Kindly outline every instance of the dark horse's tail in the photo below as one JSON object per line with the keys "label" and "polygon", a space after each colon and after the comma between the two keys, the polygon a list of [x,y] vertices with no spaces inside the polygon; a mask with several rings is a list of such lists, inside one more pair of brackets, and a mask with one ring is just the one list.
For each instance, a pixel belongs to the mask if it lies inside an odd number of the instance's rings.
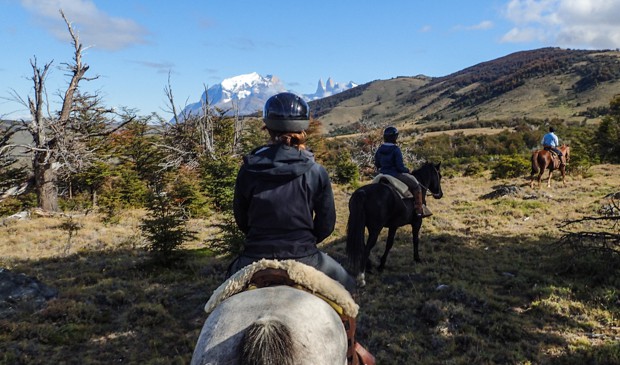
{"label": "dark horse's tail", "polygon": [[362,262],[364,257],[365,249],[364,235],[365,229],[365,212],[364,205],[367,197],[366,192],[362,189],[357,189],[352,195],[349,201],[349,216],[347,224],[347,233],[346,250],[349,268],[354,274],[358,274],[362,269]]}
{"label": "dark horse's tail", "polygon": [[263,319],[252,323],[247,329],[244,335],[242,352],[241,357],[241,364],[248,365],[265,365],[272,364],[295,365],[294,350],[294,346],[290,329],[287,325],[280,321],[272,319]]}

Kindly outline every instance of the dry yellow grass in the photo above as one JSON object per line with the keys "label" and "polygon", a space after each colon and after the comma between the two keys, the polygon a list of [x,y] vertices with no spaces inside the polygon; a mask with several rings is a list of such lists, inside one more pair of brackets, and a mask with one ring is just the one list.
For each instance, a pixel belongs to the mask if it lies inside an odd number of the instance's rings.
{"label": "dry yellow grass", "polygon": [[[444,198],[427,201],[434,214],[423,222],[420,247],[421,263],[413,262],[409,227],[399,229],[385,272],[367,275],[368,286],[359,293],[361,313],[358,322],[358,338],[376,355],[379,364],[579,364],[588,363],[611,364],[620,358],[620,305],[618,268],[574,253],[565,248],[549,248],[562,235],[557,226],[562,220],[594,215],[606,201],[605,195],[620,191],[620,165],[594,165],[591,178],[567,177],[567,187],[554,180],[551,188],[530,189],[528,179],[493,180],[483,177],[456,177],[443,180]],[[212,291],[221,283],[228,260],[206,255],[204,239],[213,234],[206,221],[192,220],[189,228],[199,232],[198,240],[187,243],[185,261],[173,267],[153,267],[140,252],[139,221],[144,211],[123,212],[119,224],[105,226],[97,215],[73,216],[72,221],[80,226],[69,242],[69,232],[61,228],[67,217],[6,221],[0,226],[0,267],[34,276],[60,291],[44,310],[20,313],[0,320],[0,364],[59,363],[70,357],[88,365],[121,362],[129,364],[157,364],[188,363],[205,316],[201,309]],[[337,259],[343,257],[348,199],[353,190],[348,187],[334,186],[338,213],[337,228],[322,247]],[[518,187],[516,194],[490,199],[482,198],[504,184]],[[385,231],[371,259],[375,261],[384,246]]]}

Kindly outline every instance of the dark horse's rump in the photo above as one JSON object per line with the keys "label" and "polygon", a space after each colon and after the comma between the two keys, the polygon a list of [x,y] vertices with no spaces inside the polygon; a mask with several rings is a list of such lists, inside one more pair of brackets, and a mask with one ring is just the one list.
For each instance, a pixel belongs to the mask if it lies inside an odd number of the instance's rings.
{"label": "dark horse's rump", "polygon": [[[389,228],[388,236],[385,251],[381,259],[379,270],[384,268],[388,253],[391,248],[397,228],[411,223],[413,236],[414,260],[419,261],[418,247],[419,235],[422,219],[414,214],[413,199],[401,199],[392,187],[382,184],[369,184],[358,189],[353,193],[349,201],[349,218],[347,226],[347,243],[346,248],[350,269],[356,274],[363,273],[366,268],[370,268],[370,263],[368,259],[370,252],[375,245],[381,230],[385,227]],[[429,190],[436,199],[442,198],[440,164],[427,163],[412,173],[420,181],[424,197]],[[364,238],[366,229],[368,229],[368,238],[366,242]]]}

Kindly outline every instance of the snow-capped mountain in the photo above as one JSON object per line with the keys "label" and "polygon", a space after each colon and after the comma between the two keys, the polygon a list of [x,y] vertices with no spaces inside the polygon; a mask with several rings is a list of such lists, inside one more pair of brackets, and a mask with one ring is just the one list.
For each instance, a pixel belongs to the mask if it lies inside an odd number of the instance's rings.
{"label": "snow-capped mountain", "polygon": [[[196,115],[201,115],[206,100],[208,100],[211,107],[219,108],[224,111],[229,115],[234,114],[234,109],[238,110],[239,115],[248,115],[261,111],[267,99],[272,96],[278,93],[288,91],[298,94],[297,92],[286,89],[282,81],[276,76],[272,75],[262,76],[255,72],[249,74],[241,75],[226,79],[219,84],[210,87],[202,95],[199,101],[192,104],[187,105],[183,111],[181,116]],[[315,94],[306,94],[300,95],[308,101],[314,100],[333,95],[356,86],[358,86],[352,82],[343,85],[335,82],[329,77],[325,86],[320,79]]]}
{"label": "snow-capped mountain", "polygon": [[246,115],[254,113],[262,109],[267,99],[273,95],[282,92],[287,91],[280,79],[272,75],[268,75],[264,77],[254,72],[249,74],[241,75],[226,79],[219,84],[210,87],[202,95],[199,102],[188,105],[183,111],[182,115],[202,115],[203,106],[208,99],[211,108],[215,107],[227,112],[227,114],[234,114],[234,109],[238,110],[240,115]]}

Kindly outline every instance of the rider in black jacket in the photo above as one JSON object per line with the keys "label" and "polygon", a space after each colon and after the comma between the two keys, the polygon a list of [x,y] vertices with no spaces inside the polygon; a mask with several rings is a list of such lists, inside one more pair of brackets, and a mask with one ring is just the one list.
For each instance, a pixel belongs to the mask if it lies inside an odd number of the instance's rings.
{"label": "rider in black jacket", "polygon": [[265,103],[264,122],[270,135],[270,144],[257,148],[244,158],[236,180],[233,205],[235,221],[246,236],[243,253],[230,265],[229,275],[259,259],[294,259],[314,267],[339,282],[351,292],[355,291],[355,279],[338,263],[315,246],[329,236],[334,229],[336,217],[334,198],[329,177],[324,167],[315,162],[313,154],[305,148],[306,132],[309,122],[309,108],[304,100],[292,93],[281,93],[272,97]]}

